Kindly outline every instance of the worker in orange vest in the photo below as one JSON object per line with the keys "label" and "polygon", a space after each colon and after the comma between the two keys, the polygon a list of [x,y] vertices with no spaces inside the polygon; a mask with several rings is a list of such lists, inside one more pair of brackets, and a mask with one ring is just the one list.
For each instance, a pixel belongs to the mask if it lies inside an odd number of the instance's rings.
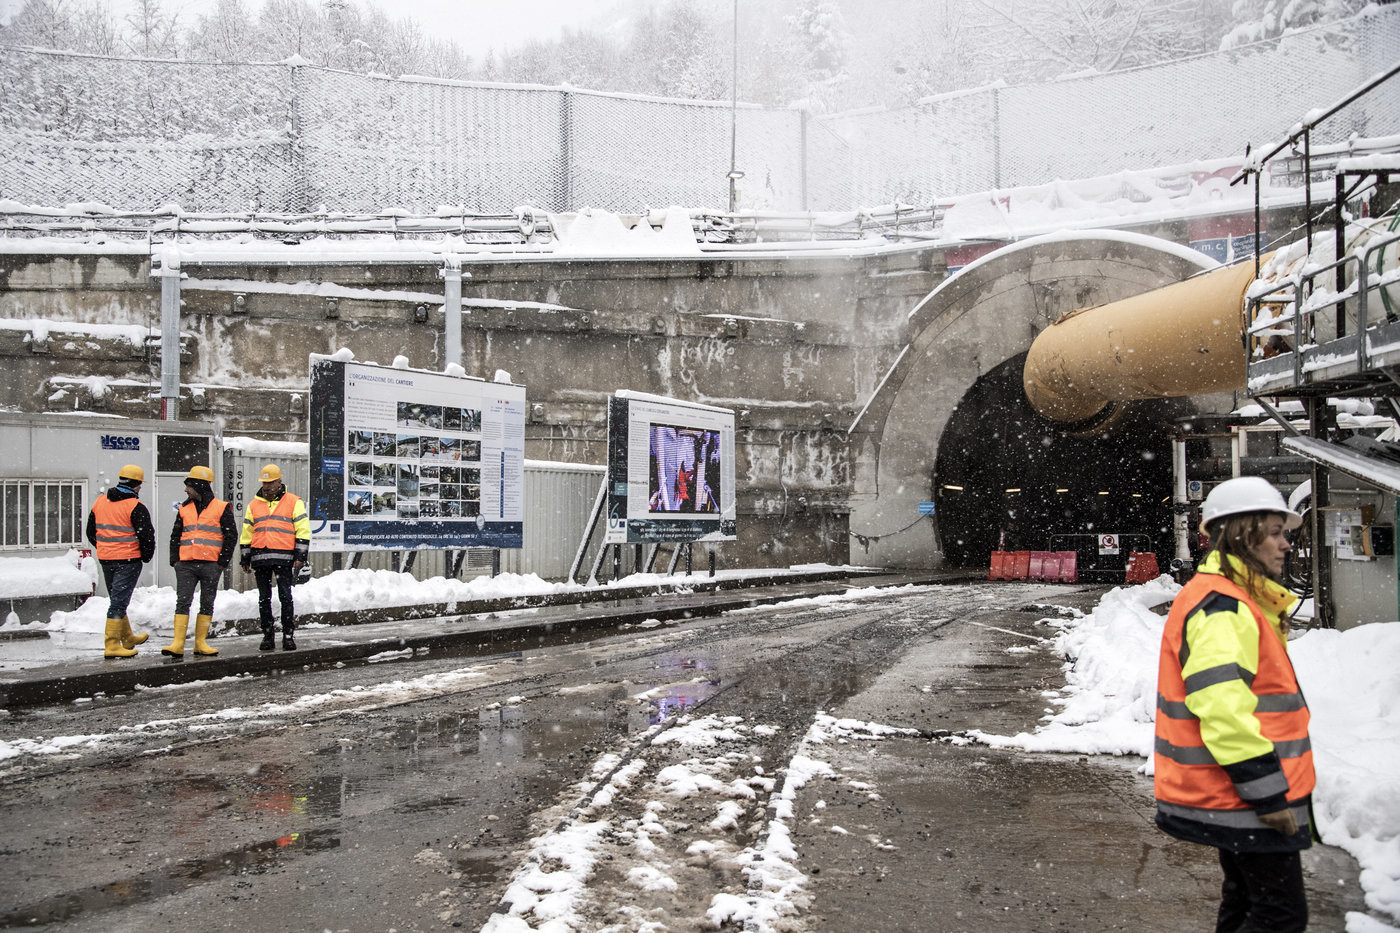
{"label": "worker in orange vest", "polygon": [[1284,532],[1298,527],[1302,520],[1264,478],[1244,476],[1218,484],[1204,501],[1202,527],[1210,536],[1212,549],[1173,603],[1166,622],[1160,651],[1154,763],[1158,826],[1173,837],[1217,848],[1224,876],[1216,931],[1265,931],[1288,933],[1306,930],[1308,916],[1300,852],[1311,845],[1310,805],[1315,779],[1309,731],[1310,716],[1287,652],[1288,619],[1298,598],[1279,583],[1289,545]]}
{"label": "worker in orange vest", "polygon": [[240,563],[244,572],[253,571],[258,586],[260,622],[263,635],[259,650],[274,650],[275,644],[271,599],[272,579],[276,578],[281,611],[282,650],[295,650],[292,584],[295,575],[307,562],[311,533],[309,519],[302,500],[285,489],[280,468],[274,464],[266,464],[260,472],[261,489],[247,505],[240,538],[242,549]]}
{"label": "worker in orange vest", "polygon": [[133,634],[127,614],[128,605],[145,563],[151,560],[155,552],[155,533],[148,510],[139,500],[139,492],[144,479],[144,470],[139,466],[127,464],[118,471],[118,484],[98,497],[88,515],[85,528],[87,540],[93,545],[102,570],[109,598],[104,637],[104,658],[111,659],[131,657],[137,654],[135,647],[148,639],[149,633]]}
{"label": "worker in orange vest", "polygon": [[163,655],[182,658],[195,588],[200,589],[200,608],[196,617],[194,649],[195,656],[214,656],[219,652],[207,644],[219,578],[230,563],[239,537],[238,524],[227,502],[215,497],[212,488],[214,474],[208,466],[193,466],[184,482],[187,499],[179,508],[170,537],[170,562],[176,574],[176,599],[173,642],[162,650]]}

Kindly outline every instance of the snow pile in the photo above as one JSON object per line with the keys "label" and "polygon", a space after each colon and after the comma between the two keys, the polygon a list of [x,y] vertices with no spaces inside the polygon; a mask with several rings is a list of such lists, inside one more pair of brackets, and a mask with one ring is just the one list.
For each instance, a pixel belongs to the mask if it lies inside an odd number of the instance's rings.
{"label": "snow pile", "polygon": [[79,557],[77,550],[69,550],[64,556],[43,558],[13,557],[0,557],[0,598],[11,599],[66,594],[86,594],[92,592],[97,580],[97,564],[93,557]]}
{"label": "snow pile", "polygon": [[628,218],[605,211],[588,209],[575,214],[551,214],[550,221],[558,241],[554,254],[564,256],[622,256],[626,257],[677,256],[698,256],[702,252],[695,237],[689,212],[682,208],[672,208],[663,212],[652,212],[639,218]]}
{"label": "snow pile", "polygon": [[1346,631],[1315,630],[1290,644],[1290,653],[1312,714],[1311,733],[1318,781],[1314,809],[1323,841],[1348,850],[1362,866],[1361,880],[1368,906],[1400,921],[1400,623],[1362,625]]}
{"label": "snow pile", "polygon": [[1047,620],[1062,630],[1053,642],[1055,652],[1066,659],[1066,686],[1052,698],[1060,708],[1036,733],[1007,738],[975,733],[975,737],[991,745],[1012,745],[1035,751],[1058,751],[1085,754],[1132,754],[1151,758],[1156,697],[1157,661],[1164,619],[1150,608],[1170,602],[1180,588],[1165,575],[1146,585],[1110,590],[1092,614],[1071,620]]}
{"label": "snow pile", "polygon": [[[450,606],[458,602],[582,591],[580,584],[549,583],[535,574],[501,574],[497,576],[458,580],[439,577],[421,581],[406,573],[383,570],[357,569],[337,571],[297,586],[293,597],[298,616],[363,609],[441,603]],[[174,587],[139,587],[134,593],[127,613],[137,629],[173,632],[175,593]],[[94,633],[103,631],[107,600],[98,596],[72,612],[54,612],[46,629],[51,633]],[[234,620],[258,618],[258,595],[255,587],[245,591],[221,590],[215,605],[213,630],[222,633],[233,629]],[[251,577],[244,577],[242,582],[251,587]],[[28,565],[35,561],[14,558]]]}
{"label": "snow pile", "polygon": [[[1368,907],[1400,921],[1400,623],[1376,623],[1343,631],[1313,629],[1290,641],[1289,651],[1312,714],[1311,735],[1318,781],[1314,797],[1317,826],[1323,842],[1349,851],[1363,867],[1360,878]],[[1070,620],[1044,620],[1062,628],[1053,645],[1067,661],[1066,687],[1052,698],[1058,708],[1035,733],[1007,737],[974,732],[973,737],[990,745],[1044,752],[1135,754],[1147,759],[1141,771],[1151,774],[1158,652],[1165,618],[1149,609],[1172,599],[1180,588],[1165,576],[1145,586],[1110,590],[1092,613]],[[1347,917],[1350,933],[1390,929],[1355,912]]]}

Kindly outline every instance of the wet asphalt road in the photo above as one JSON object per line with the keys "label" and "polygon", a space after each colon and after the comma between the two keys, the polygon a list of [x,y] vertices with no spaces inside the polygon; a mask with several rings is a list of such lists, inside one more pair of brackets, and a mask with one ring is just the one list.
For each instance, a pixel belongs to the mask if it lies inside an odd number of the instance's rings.
{"label": "wet asphalt road", "polygon": [[[378,664],[239,678],[15,714],[0,720],[0,739],[68,737],[63,754],[25,755],[0,763],[0,927],[81,930],[478,930],[498,908],[531,840],[560,825],[599,785],[593,766],[606,756],[638,763],[638,778],[609,804],[604,852],[578,908],[587,930],[700,930],[715,892],[747,893],[735,854],[762,832],[774,802],[759,776],[776,774],[799,752],[821,756],[836,772],[799,790],[790,826],[807,881],[782,929],[853,931],[983,931],[1173,930],[1209,928],[1218,884],[1213,851],[1168,840],[1151,826],[1151,787],[1135,761],[1035,755],[958,743],[956,733],[971,728],[1007,734],[1030,730],[1048,705],[1042,693],[1064,684],[1059,661],[1044,648],[1046,603],[1091,608],[1099,594],[1066,587],[1002,584],[926,587],[853,602],[763,608],[492,658],[414,656]],[[1344,910],[1361,908],[1353,863],[1337,851],[1319,847],[1307,857],[1315,930],[1341,930]],[[723,769],[739,758],[755,794],[666,799],[655,780],[677,762]],[[654,726],[685,714],[722,716],[753,727],[727,755],[660,744]],[[801,741],[818,712],[918,730],[915,735],[812,746]],[[633,868],[665,864],[675,888],[639,886]],[[715,807],[727,802],[741,810],[727,829],[711,828]]]}

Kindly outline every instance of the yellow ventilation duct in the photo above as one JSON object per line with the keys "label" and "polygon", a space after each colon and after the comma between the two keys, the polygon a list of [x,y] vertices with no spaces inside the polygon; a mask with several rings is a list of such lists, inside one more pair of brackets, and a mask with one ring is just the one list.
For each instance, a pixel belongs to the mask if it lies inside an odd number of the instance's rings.
{"label": "yellow ventilation duct", "polygon": [[1246,358],[1242,336],[1245,292],[1254,279],[1254,262],[1243,262],[1233,266],[1222,267],[1178,283],[1109,304],[1067,312],[1037,336],[1028,353],[1023,374],[1024,391],[1033,407],[1045,417],[1068,424],[1106,416],[1113,402],[1192,395],[1243,388],[1246,383]]}

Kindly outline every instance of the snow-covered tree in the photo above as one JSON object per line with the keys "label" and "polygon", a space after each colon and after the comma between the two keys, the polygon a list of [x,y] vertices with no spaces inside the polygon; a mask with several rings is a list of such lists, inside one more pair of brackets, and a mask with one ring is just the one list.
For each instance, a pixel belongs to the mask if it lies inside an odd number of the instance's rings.
{"label": "snow-covered tree", "polygon": [[835,0],[800,0],[798,11],[789,19],[801,60],[806,86],[805,97],[808,103],[821,109],[838,109],[851,103],[841,93],[848,83],[847,62],[849,37],[840,8]]}
{"label": "snow-covered tree", "polygon": [[1199,16],[1205,0],[973,0],[966,10],[980,20],[976,25],[983,30],[982,52],[990,56],[998,76],[1010,81],[1032,81],[1085,71],[1107,72],[1201,52],[1204,42],[1199,30]]}
{"label": "snow-covered tree", "polygon": [[1339,20],[1354,15],[1367,5],[1370,0],[1235,0],[1231,8],[1232,28],[1220,39],[1219,47],[1224,50],[1279,36],[1289,31]]}
{"label": "snow-covered tree", "polygon": [[846,67],[848,36],[844,18],[835,0],[801,0],[798,11],[792,18],[792,24],[804,54],[804,63],[810,79],[816,83],[825,83],[841,78]]}
{"label": "snow-covered tree", "polygon": [[187,52],[191,58],[232,62],[255,60],[267,57],[256,26],[243,0],[217,0],[211,13],[199,15],[186,40]]}
{"label": "snow-covered tree", "polygon": [[6,44],[20,46],[25,45],[51,49],[73,49],[76,36],[75,25],[75,6],[68,0],[27,0],[8,25],[0,27],[0,40]]}
{"label": "snow-covered tree", "polygon": [[319,60],[330,67],[357,72],[376,70],[377,58],[376,50],[365,29],[364,17],[359,7],[351,0],[321,0],[320,13],[323,21],[326,43]]}
{"label": "snow-covered tree", "polygon": [[173,57],[179,52],[178,14],[168,13],[162,8],[160,0],[134,0],[131,11],[124,17],[126,28],[124,39],[130,54],[139,57]]}
{"label": "snow-covered tree", "polygon": [[323,30],[320,18],[307,0],[266,0],[259,21],[269,59],[281,60],[297,54],[309,61],[323,61]]}
{"label": "snow-covered tree", "polygon": [[716,24],[686,3],[672,3],[664,23],[663,39],[665,51],[661,61],[661,93],[670,96],[700,99],[723,99],[730,95],[732,65],[731,52],[726,42],[723,48],[718,40]]}
{"label": "snow-covered tree", "polygon": [[74,21],[73,50],[91,54],[113,56],[120,54],[122,46],[120,25],[111,13],[109,8],[97,0],[78,7]]}

